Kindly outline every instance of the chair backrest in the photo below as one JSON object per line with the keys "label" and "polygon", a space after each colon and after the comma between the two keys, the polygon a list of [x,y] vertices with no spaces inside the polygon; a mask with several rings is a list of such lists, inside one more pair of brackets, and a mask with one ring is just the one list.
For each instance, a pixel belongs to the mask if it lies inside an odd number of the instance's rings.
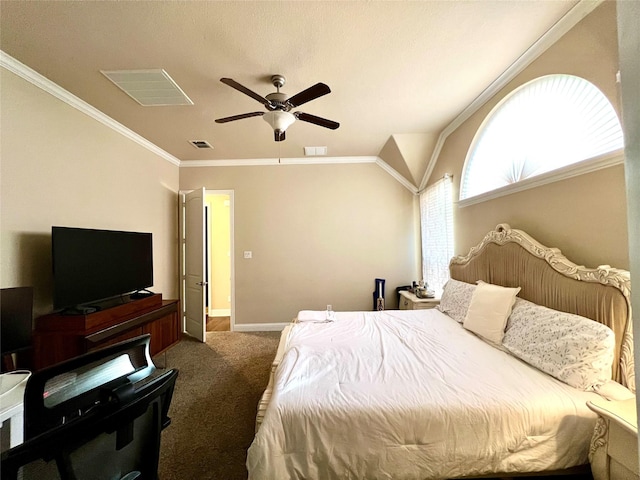
{"label": "chair backrest", "polygon": [[84,355],[34,374],[27,385],[25,396],[25,443],[2,453],[2,479],[16,479],[20,469],[24,480],[45,478],[65,480],[134,479],[157,479],[161,432],[170,422],[167,415],[178,373],[177,370],[157,370],[148,356],[148,335]]}

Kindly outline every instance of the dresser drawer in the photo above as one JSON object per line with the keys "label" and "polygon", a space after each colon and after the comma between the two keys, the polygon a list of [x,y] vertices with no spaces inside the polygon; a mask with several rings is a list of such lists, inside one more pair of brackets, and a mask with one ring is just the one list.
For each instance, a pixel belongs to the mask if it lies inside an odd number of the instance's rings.
{"label": "dresser drawer", "polygon": [[423,299],[419,298],[412,293],[407,291],[400,291],[399,310],[407,310],[428,309],[433,308],[440,303],[440,300],[435,298],[429,299]]}

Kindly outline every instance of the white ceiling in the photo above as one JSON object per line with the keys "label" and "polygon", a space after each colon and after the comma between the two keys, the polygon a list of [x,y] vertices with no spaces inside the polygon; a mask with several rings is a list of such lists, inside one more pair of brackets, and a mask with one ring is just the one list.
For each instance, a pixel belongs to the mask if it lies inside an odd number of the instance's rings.
{"label": "white ceiling", "polygon": [[[379,156],[393,134],[399,139],[421,137],[423,141],[412,144],[433,150],[434,140],[446,126],[579,1],[575,0],[383,1],[185,1],[4,1],[0,10],[0,46],[2,50],[182,161],[303,157],[303,146],[328,146],[328,156]],[[295,109],[340,122],[340,128],[334,131],[299,121],[288,128],[286,142],[275,143],[270,126],[259,117],[216,125],[213,119],[264,109],[258,102],[218,81],[228,76],[263,96],[275,90],[268,80],[272,74],[284,74],[288,82],[282,90],[290,96],[320,81],[328,84],[333,92]],[[100,70],[165,69],[195,105],[142,107],[102,75]],[[188,141],[205,140],[215,147],[211,150],[197,150]],[[415,171],[415,161],[406,159],[409,170]],[[428,161],[430,151],[417,152]]]}

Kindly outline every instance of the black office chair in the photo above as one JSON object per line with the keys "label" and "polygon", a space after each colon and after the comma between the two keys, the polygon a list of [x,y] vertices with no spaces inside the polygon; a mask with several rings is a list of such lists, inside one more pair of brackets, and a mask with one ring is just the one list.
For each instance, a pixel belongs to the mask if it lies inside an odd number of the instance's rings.
{"label": "black office chair", "polygon": [[168,412],[178,371],[156,369],[149,355],[149,335],[145,335],[76,358],[34,374],[27,384],[25,391],[25,442],[3,453],[1,470],[2,480],[17,479],[19,471],[23,480],[38,479],[83,480],[157,480],[161,431],[170,424]]}

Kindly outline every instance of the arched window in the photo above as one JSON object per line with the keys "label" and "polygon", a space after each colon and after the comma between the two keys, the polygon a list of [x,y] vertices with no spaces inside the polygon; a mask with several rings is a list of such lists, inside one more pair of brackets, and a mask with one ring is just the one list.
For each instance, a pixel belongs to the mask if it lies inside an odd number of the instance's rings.
{"label": "arched window", "polygon": [[572,75],[556,74],[538,78],[518,88],[493,109],[477,132],[466,159],[460,189],[460,200],[471,198],[563,167],[597,157],[623,148],[623,136],[621,126],[614,108],[602,92],[587,80]]}

